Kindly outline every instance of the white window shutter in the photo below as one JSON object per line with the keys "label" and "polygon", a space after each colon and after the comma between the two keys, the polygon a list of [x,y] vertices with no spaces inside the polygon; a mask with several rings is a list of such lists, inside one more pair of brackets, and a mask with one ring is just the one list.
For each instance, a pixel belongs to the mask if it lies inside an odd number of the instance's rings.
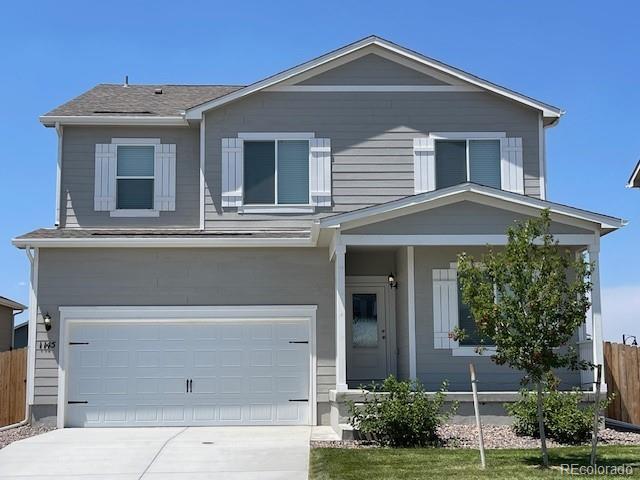
{"label": "white window shutter", "polygon": [[176,144],[159,144],[155,146],[154,171],[154,209],[161,211],[175,211],[176,171]]}
{"label": "white window shutter", "polygon": [[242,205],[243,191],[243,140],[236,138],[222,138],[222,207],[238,207]]}
{"label": "white window shutter", "polygon": [[309,186],[311,203],[319,207],[331,207],[331,147],[329,138],[314,138],[309,140]]}
{"label": "white window shutter", "polygon": [[99,211],[112,211],[116,209],[116,178],[117,156],[117,145],[111,144],[96,144],[95,151],[95,178],[94,201],[94,210]]}
{"label": "white window shutter", "polygon": [[459,324],[458,319],[458,300],[457,271],[454,269],[433,269],[432,273],[433,277],[433,317],[434,339],[434,348],[441,349],[457,348],[458,342],[451,338],[451,334]]}
{"label": "white window shutter", "polygon": [[511,138],[505,138],[501,139],[501,189],[517,193],[524,194],[523,150],[522,147],[522,138],[516,137]]}
{"label": "white window shutter", "polygon": [[435,150],[434,139],[427,137],[414,138],[413,143],[414,167],[414,190],[415,194],[431,191],[435,190]]}

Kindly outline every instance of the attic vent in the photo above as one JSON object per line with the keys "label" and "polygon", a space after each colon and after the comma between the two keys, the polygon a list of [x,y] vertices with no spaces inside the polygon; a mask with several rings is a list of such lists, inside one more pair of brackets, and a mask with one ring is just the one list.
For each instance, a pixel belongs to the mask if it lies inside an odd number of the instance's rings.
{"label": "attic vent", "polygon": [[154,91],[154,92],[156,95],[160,95],[164,93],[163,92],[162,88],[156,88]]}

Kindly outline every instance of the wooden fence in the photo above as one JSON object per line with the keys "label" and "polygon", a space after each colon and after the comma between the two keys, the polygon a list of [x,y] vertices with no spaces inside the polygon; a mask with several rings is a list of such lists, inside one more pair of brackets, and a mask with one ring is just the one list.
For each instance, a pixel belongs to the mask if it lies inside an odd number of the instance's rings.
{"label": "wooden fence", "polygon": [[614,393],[615,397],[608,407],[607,412],[607,417],[632,424],[640,425],[640,347],[625,345],[609,342],[605,342],[604,347],[605,379],[609,393]]}
{"label": "wooden fence", "polygon": [[25,415],[26,393],[27,355],[27,349],[24,348],[0,353],[0,427],[18,422],[24,419]]}

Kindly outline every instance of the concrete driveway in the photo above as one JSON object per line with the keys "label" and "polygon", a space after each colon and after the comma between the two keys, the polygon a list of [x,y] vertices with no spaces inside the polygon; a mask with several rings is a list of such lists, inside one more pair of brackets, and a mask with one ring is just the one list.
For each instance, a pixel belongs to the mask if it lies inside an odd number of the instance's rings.
{"label": "concrete driveway", "polygon": [[159,428],[70,429],[56,430],[11,444],[0,451],[0,478],[4,480],[13,479],[102,479],[125,480],[133,479],[156,480],[181,479],[226,479],[299,480],[308,478],[310,427],[211,427]]}

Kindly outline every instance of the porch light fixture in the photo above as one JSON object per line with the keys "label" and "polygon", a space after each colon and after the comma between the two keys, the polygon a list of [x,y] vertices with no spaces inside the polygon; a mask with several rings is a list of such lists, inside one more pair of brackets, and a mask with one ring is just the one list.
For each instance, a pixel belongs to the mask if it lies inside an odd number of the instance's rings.
{"label": "porch light fixture", "polygon": [[393,273],[389,273],[388,277],[388,281],[390,288],[398,288],[398,284],[395,277]]}
{"label": "porch light fixture", "polygon": [[637,341],[636,336],[632,335],[627,335],[623,334],[623,344],[626,345],[628,339],[632,339],[631,346],[638,346],[638,342]]}
{"label": "porch light fixture", "polygon": [[43,317],[43,321],[44,325],[46,331],[50,331],[52,327],[51,316],[47,313],[45,313]]}

